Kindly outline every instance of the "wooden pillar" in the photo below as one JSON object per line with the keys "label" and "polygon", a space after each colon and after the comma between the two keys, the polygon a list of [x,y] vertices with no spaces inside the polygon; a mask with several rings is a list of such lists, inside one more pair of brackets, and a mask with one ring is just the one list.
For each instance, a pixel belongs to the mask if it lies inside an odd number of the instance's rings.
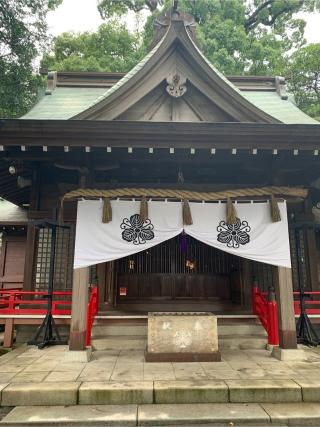
{"label": "wooden pillar", "polygon": [[14,319],[12,318],[7,318],[5,321],[5,327],[4,336],[3,347],[6,348],[11,348],[13,344],[14,332]]}
{"label": "wooden pillar", "polygon": [[23,291],[34,291],[33,275],[35,262],[36,252],[36,238],[37,234],[36,230],[34,226],[28,223],[27,232],[26,250],[25,261],[24,278]]}
{"label": "wooden pillar", "polygon": [[308,264],[309,269],[310,285],[311,283],[310,289],[313,291],[318,291],[320,287],[318,279],[318,266],[317,251],[315,235],[315,231],[312,227],[312,229],[307,229],[306,231],[307,253],[307,257],[306,261]]}
{"label": "wooden pillar", "polygon": [[252,307],[252,291],[253,279],[252,275],[251,266],[252,261],[248,259],[243,258],[242,261],[242,274],[243,288],[242,303],[246,308]]}
{"label": "wooden pillar", "polygon": [[69,348],[71,350],[85,350],[86,346],[87,311],[88,297],[89,273],[89,267],[83,268],[75,269],[73,273],[72,303]]}
{"label": "wooden pillar", "polygon": [[278,307],[279,329],[279,346],[283,349],[296,349],[297,347],[296,329],[294,309],[293,298],[292,276],[291,269],[283,267],[278,267],[276,276],[275,285],[276,296]]}
{"label": "wooden pillar", "polygon": [[[36,240],[37,236],[37,232],[35,228],[32,224],[28,223],[27,230],[27,234],[26,251],[25,260],[24,279],[23,290],[28,291],[34,291],[33,275],[34,271],[36,252],[37,241]],[[28,215],[28,220],[39,219],[39,217],[34,218],[32,215],[30,217],[30,212],[35,213],[39,210],[40,198],[40,171],[38,170],[38,166],[35,166],[35,170],[33,171],[31,191],[30,192],[30,205]]]}

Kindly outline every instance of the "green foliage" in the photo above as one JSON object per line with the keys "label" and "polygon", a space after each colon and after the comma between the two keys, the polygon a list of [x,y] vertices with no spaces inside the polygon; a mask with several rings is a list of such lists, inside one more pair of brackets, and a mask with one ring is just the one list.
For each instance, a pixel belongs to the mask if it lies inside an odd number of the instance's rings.
{"label": "green foliage", "polygon": [[63,33],[54,40],[53,50],[50,54],[46,54],[40,63],[42,67],[58,71],[92,71],[115,72],[125,72],[130,70],[145,53],[142,47],[138,36],[130,33],[124,26],[113,21],[101,25],[96,33],[85,32],[76,34],[72,33]]}
{"label": "green foliage", "polygon": [[1,81],[0,90],[0,117],[18,117],[28,110],[37,97],[38,89],[41,84],[41,79],[33,74],[32,62],[36,55],[43,50],[46,39],[46,17],[47,13],[61,3],[62,0],[0,0],[0,77]]}
{"label": "green foliage", "polygon": [[[293,13],[315,5],[314,0],[307,1],[303,6],[297,0],[277,0],[276,4],[271,2],[272,13],[270,8],[262,8],[258,14],[257,10],[266,2],[259,0],[253,1],[227,0],[221,1],[195,0],[180,0],[179,8],[194,16],[197,23],[198,42],[206,57],[221,71],[227,74],[246,74],[259,75],[282,74],[287,60],[287,52],[294,48],[298,48],[305,43],[304,36],[305,21],[293,18]],[[150,42],[150,31],[149,29],[146,42]],[[284,8],[290,3],[290,11]],[[272,24],[268,22],[272,19],[276,20]],[[165,6],[172,4],[169,0]]]}
{"label": "green foliage", "polygon": [[293,54],[290,65],[288,67],[288,72],[290,88],[294,94],[297,105],[308,114],[320,121],[320,43],[316,44],[311,44],[299,50]]}
{"label": "green foliage", "polygon": [[163,4],[162,0],[158,1],[152,0],[98,0],[98,9],[101,15],[104,19],[112,17],[115,15],[121,16],[126,14],[130,10],[135,12],[139,12],[145,9],[149,9],[152,12],[156,10],[158,6]]}
{"label": "green foliage", "polygon": [[[197,23],[198,42],[203,52],[214,65],[221,71],[228,74],[248,74],[261,75],[282,74],[288,58],[288,52],[302,46],[305,42],[304,36],[305,20],[293,18],[294,13],[301,11],[312,11],[320,8],[320,0],[183,0],[179,0],[179,9],[194,16]],[[122,16],[130,10],[137,12],[146,9],[152,12],[147,21],[144,36],[144,43],[147,47],[152,38],[152,23],[155,17],[162,11],[172,6],[172,0],[151,1],[147,0],[100,0],[98,6],[101,17]]]}

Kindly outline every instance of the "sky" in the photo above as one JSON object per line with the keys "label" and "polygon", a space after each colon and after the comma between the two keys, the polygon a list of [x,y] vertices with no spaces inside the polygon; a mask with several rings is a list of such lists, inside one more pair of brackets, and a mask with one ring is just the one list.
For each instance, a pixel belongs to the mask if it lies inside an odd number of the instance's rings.
{"label": "sky", "polygon": [[[100,17],[96,5],[97,4],[96,0],[64,0],[62,4],[54,11],[49,13],[48,18],[49,30],[52,36],[56,36],[61,33],[67,31],[81,32],[84,31],[95,31],[100,24],[104,22]],[[298,14],[299,16],[304,18],[307,22],[305,35],[308,43],[315,43],[320,42],[320,13],[315,13],[311,14]],[[130,30],[134,31],[139,24],[134,14],[132,13],[127,17],[126,22]]]}
{"label": "sky", "polygon": [[[96,31],[99,25],[106,21],[101,19],[100,15],[97,9],[97,0],[63,0],[63,3],[54,11],[49,13],[47,20],[49,27],[49,31],[53,36],[57,36],[57,35],[67,31],[81,32],[86,31]],[[137,29],[138,21],[134,13],[130,13],[126,20],[129,29],[133,31]]]}

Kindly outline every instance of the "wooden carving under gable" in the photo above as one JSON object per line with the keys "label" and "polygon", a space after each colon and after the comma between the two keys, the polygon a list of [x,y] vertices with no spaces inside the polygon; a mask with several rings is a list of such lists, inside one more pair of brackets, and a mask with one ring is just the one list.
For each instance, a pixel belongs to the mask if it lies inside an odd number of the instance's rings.
{"label": "wooden carving under gable", "polygon": [[166,78],[166,80],[168,84],[166,88],[166,90],[169,94],[171,96],[175,98],[177,98],[181,97],[185,94],[187,90],[186,83],[186,78],[177,73],[176,73]]}

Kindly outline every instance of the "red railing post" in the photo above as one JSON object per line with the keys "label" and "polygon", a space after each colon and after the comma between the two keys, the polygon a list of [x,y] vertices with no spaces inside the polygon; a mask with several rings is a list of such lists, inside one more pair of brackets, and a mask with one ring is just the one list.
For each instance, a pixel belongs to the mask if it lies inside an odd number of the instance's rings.
{"label": "red railing post", "polygon": [[91,344],[91,335],[94,318],[97,315],[98,311],[98,288],[97,286],[93,286],[90,290],[90,295],[88,304],[87,309],[87,320],[86,341],[86,346],[90,346]]}
{"label": "red railing post", "polygon": [[278,317],[277,302],[276,302],[274,290],[273,288],[269,288],[268,297],[267,309],[268,339],[268,344],[271,345],[279,345],[279,338]]}
{"label": "red railing post", "polygon": [[258,281],[254,278],[253,282],[252,291],[252,306],[253,314],[257,315],[258,314],[257,309],[257,297],[259,293]]}
{"label": "red railing post", "polygon": [[16,297],[15,293],[11,293],[13,294],[10,294],[8,301],[8,310],[10,314],[14,314],[15,308],[15,301]]}
{"label": "red railing post", "polygon": [[265,293],[260,292],[258,282],[254,280],[252,291],[252,306],[253,314],[258,316],[260,321],[265,329],[268,335],[268,345],[279,345],[278,315],[277,307],[277,303],[275,299],[275,294],[273,288],[269,288],[268,301],[266,298]]}

